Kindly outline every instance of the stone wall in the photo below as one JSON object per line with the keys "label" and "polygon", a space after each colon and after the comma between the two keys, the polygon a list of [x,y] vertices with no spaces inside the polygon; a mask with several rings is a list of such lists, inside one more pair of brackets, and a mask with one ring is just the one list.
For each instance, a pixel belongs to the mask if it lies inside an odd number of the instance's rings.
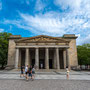
{"label": "stone wall", "polygon": [[11,35],[9,39],[8,52],[8,58],[7,67],[14,68],[15,64],[15,56],[16,54],[15,51],[16,53],[15,49],[16,45],[15,41],[21,38],[21,36],[19,35]]}
{"label": "stone wall", "polygon": [[69,51],[68,49],[69,53],[69,62],[71,67],[78,66],[77,51],[76,44],[76,39],[77,37],[73,34],[71,35],[64,35],[64,38],[70,40],[69,47],[70,45]]}
{"label": "stone wall", "polygon": [[8,54],[8,66],[10,67],[14,67],[15,63],[15,47],[16,45],[14,39],[9,39]]}
{"label": "stone wall", "polygon": [[77,66],[78,65],[77,54],[76,41],[75,39],[71,39],[71,41],[69,45],[70,46],[69,50],[69,54],[70,66]]}

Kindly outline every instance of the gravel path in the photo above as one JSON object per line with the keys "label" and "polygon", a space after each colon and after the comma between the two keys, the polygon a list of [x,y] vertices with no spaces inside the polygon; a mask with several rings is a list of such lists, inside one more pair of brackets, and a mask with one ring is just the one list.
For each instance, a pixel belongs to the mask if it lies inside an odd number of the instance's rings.
{"label": "gravel path", "polygon": [[90,90],[90,81],[83,80],[85,81],[81,80],[82,81],[78,80],[33,80],[35,81],[28,80],[30,81],[22,80],[0,80],[0,90]]}

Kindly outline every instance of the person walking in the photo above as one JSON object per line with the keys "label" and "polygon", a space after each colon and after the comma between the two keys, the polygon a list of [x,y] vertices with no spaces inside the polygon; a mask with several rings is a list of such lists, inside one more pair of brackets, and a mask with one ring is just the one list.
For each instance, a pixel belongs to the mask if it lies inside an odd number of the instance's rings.
{"label": "person walking", "polygon": [[25,75],[27,81],[28,79],[28,64],[25,68],[25,72],[26,76]]}
{"label": "person walking", "polygon": [[21,72],[20,77],[22,77],[23,76],[24,78],[24,66],[21,66]]}
{"label": "person walking", "polygon": [[36,79],[35,78],[35,68],[33,66],[32,71],[32,80]]}
{"label": "person walking", "polygon": [[29,69],[29,78],[30,76],[32,80],[32,66],[30,66]]}
{"label": "person walking", "polygon": [[67,66],[66,69],[67,75],[66,76],[68,80],[69,78],[69,72],[70,72]]}

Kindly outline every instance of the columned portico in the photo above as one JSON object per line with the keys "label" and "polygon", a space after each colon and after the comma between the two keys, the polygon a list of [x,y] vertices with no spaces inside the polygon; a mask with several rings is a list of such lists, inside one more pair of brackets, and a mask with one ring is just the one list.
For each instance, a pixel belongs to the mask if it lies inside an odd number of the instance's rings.
{"label": "columned portico", "polygon": [[[42,49],[37,47],[35,48],[30,49],[32,48],[26,48],[22,50],[25,50],[25,67],[27,65],[31,66],[30,65],[33,65],[31,63],[32,63],[32,59],[31,56],[32,58],[32,53],[29,52],[31,51],[32,49],[34,54],[35,52],[35,64],[33,64],[34,66],[35,65],[37,69],[42,69],[41,66],[41,64],[42,62],[43,66],[43,69],[45,69],[49,70],[48,69],[55,69],[59,70],[62,69],[60,68],[65,69],[67,65],[70,69],[70,65],[68,53],[68,49],[64,49],[66,48],[62,49],[58,48],[60,47],[52,48],[47,48],[47,47]],[[16,55],[15,64],[15,68],[17,68],[21,66],[22,65],[18,65],[23,61],[20,59],[22,55],[21,56],[21,52],[20,48],[16,48]],[[42,53],[39,55],[40,50],[42,50],[46,53]],[[52,56],[49,55],[52,55],[48,53],[50,52],[48,51],[53,52]],[[44,54],[42,55],[46,57],[44,57],[43,56],[41,60],[40,55],[41,55]],[[51,64],[48,64],[52,61],[52,68],[51,67],[50,65],[51,65]],[[52,59],[49,58],[52,57]],[[41,62],[40,64],[39,62],[40,62]],[[61,56],[62,55],[64,56]],[[61,58],[62,57],[64,58]],[[33,59],[34,61],[34,58]],[[61,60],[62,59],[64,60]]]}
{"label": "columned portico", "polygon": [[19,48],[16,48],[16,53],[15,64],[15,65],[16,70],[18,68],[19,56]]}
{"label": "columned portico", "polygon": [[43,35],[41,35],[33,37],[23,38],[19,35],[11,35],[9,41],[8,59],[8,67],[12,67],[19,68],[22,66],[26,66],[27,65],[32,66],[30,65],[35,66],[36,66],[37,69],[55,69],[59,70],[61,69],[65,69],[67,65],[70,69],[70,67],[76,66],[78,65],[77,61],[77,57],[76,42],[76,38],[78,38],[74,35],[65,35],[62,37],[54,37]]}

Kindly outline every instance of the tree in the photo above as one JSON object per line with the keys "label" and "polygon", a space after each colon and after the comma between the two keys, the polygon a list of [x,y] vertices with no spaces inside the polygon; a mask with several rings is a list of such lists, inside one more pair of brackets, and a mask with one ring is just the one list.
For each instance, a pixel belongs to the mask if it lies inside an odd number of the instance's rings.
{"label": "tree", "polygon": [[8,64],[7,63],[8,50],[8,38],[11,37],[9,36],[13,34],[9,33],[3,32],[4,33],[0,33],[0,64],[3,69],[4,65]]}
{"label": "tree", "polygon": [[79,65],[90,65],[90,44],[83,44],[82,46],[78,45],[80,46],[77,46],[78,57],[78,61]]}

